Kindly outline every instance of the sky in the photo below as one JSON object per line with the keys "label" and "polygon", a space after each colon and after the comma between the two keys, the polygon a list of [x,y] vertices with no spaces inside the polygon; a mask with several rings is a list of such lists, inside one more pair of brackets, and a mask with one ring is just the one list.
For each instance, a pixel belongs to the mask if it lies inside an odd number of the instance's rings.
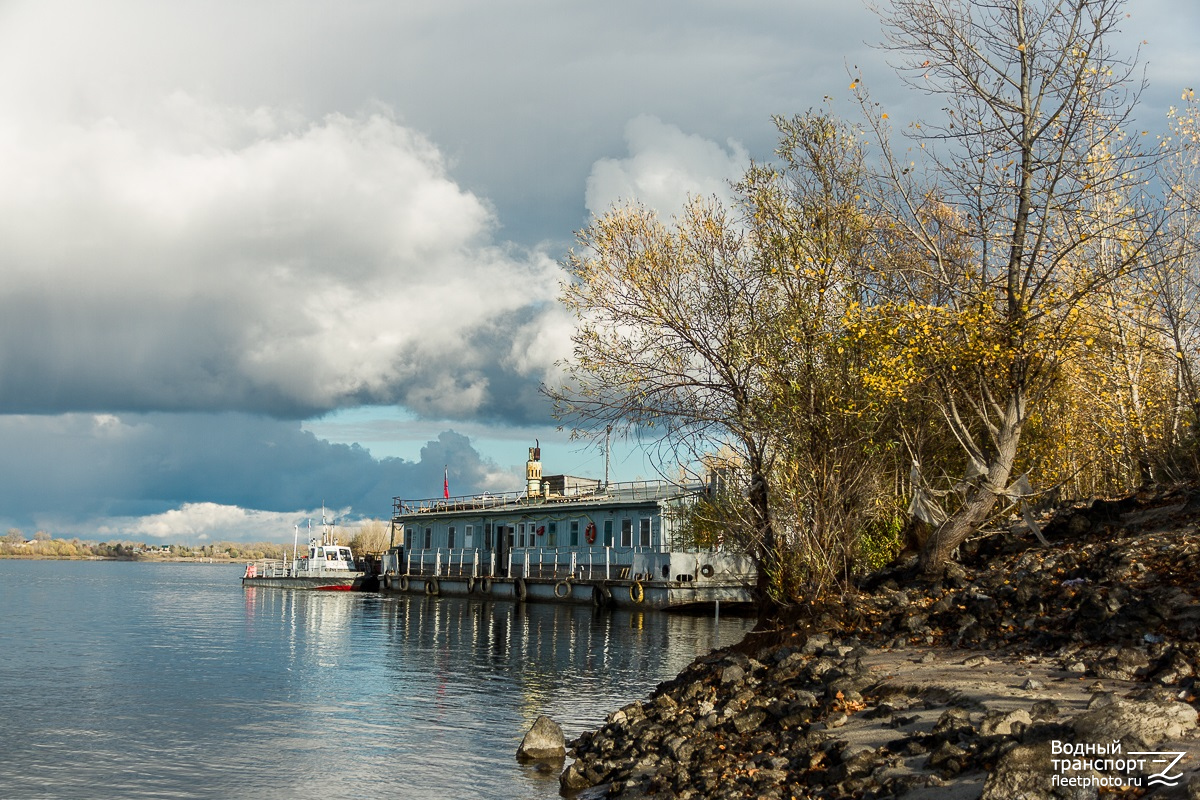
{"label": "sky", "polygon": [[[328,508],[339,523],[390,516],[392,499],[439,496],[447,472],[453,495],[520,488],[527,448],[540,441],[545,472],[602,477],[605,456],[560,432],[540,388],[570,353],[571,321],[557,304],[562,261],[577,231],[613,204],[635,199],[669,216],[691,195],[724,195],[751,159],[769,161],[776,138],[772,115],[792,115],[827,103],[849,116],[849,72],[857,68],[896,122],[937,110],[902,87],[875,44],[883,34],[872,13],[858,0],[673,0],[576,3],[541,0],[237,0],[110,0],[104,3],[0,0],[0,528],[93,539],[175,542],[289,540],[296,525]],[[1159,130],[1166,110],[1200,75],[1193,34],[1200,29],[1200,5],[1140,0],[1129,7],[1121,49],[1140,47],[1149,82],[1138,121]],[[657,466],[634,442],[613,445],[613,480],[655,478]]]}

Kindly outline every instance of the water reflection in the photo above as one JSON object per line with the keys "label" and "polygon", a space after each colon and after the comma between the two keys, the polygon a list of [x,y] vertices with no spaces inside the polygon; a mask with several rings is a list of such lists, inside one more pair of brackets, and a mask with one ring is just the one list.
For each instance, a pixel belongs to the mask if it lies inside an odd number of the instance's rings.
{"label": "water reflection", "polygon": [[289,668],[308,674],[313,692],[346,692],[345,676],[352,673],[354,690],[370,699],[355,711],[359,731],[372,731],[369,746],[409,797],[557,797],[557,780],[516,764],[513,756],[521,737],[539,714],[548,714],[562,725],[569,738],[600,723],[607,712],[643,696],[659,682],[674,676],[697,656],[739,639],[750,623],[729,618],[716,625],[712,619],[626,611],[602,612],[585,606],[529,605],[416,596],[358,597],[261,589],[247,599],[247,628],[271,620],[283,630]]}
{"label": "water reflection", "polygon": [[572,736],[599,723],[607,712],[640,697],[714,646],[739,639],[750,623],[649,613],[595,612],[589,607],[308,592],[240,586],[236,568],[122,564],[48,564],[0,562],[0,590],[21,594],[23,612],[0,620],[6,651],[0,670],[11,686],[20,686],[0,720],[0,784],[8,795],[29,798],[315,798],[556,798],[557,779],[516,764],[515,748],[537,714],[549,714]]}

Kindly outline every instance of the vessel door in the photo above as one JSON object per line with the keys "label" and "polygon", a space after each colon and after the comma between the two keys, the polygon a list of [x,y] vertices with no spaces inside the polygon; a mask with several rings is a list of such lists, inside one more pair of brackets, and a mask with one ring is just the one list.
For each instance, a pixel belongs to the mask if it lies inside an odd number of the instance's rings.
{"label": "vessel door", "polygon": [[510,549],[510,538],[514,529],[510,526],[497,525],[495,528],[496,540],[496,572],[499,577],[508,577],[508,560]]}

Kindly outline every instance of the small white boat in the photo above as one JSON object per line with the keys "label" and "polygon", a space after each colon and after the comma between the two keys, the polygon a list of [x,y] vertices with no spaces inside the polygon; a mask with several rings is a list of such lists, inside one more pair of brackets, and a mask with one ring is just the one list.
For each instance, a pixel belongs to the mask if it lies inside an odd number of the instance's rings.
{"label": "small white boat", "polygon": [[350,548],[335,541],[328,525],[324,523],[320,540],[311,537],[305,555],[300,555],[296,545],[291,562],[266,560],[248,563],[242,579],[243,586],[255,586],[306,589],[326,591],[378,591],[379,585],[378,576],[364,564],[357,563]]}

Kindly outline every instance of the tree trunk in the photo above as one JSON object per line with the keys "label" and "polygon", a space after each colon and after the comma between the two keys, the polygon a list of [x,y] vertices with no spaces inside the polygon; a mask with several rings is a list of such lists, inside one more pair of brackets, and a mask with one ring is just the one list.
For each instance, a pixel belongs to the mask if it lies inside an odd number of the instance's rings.
{"label": "tree trunk", "polygon": [[770,514],[768,486],[763,464],[760,458],[752,455],[750,467],[749,503],[758,540],[756,551],[757,570],[756,591],[760,623],[773,617],[779,608],[778,602],[773,598],[771,590],[772,578],[778,571],[779,561],[778,547]]}
{"label": "tree trunk", "polygon": [[955,548],[987,521],[999,497],[1008,484],[1016,457],[1024,419],[1024,398],[1015,397],[1010,400],[996,439],[996,452],[987,465],[987,472],[980,484],[972,488],[964,505],[939,526],[928,539],[920,555],[919,564],[925,575],[937,573],[950,558]]}

